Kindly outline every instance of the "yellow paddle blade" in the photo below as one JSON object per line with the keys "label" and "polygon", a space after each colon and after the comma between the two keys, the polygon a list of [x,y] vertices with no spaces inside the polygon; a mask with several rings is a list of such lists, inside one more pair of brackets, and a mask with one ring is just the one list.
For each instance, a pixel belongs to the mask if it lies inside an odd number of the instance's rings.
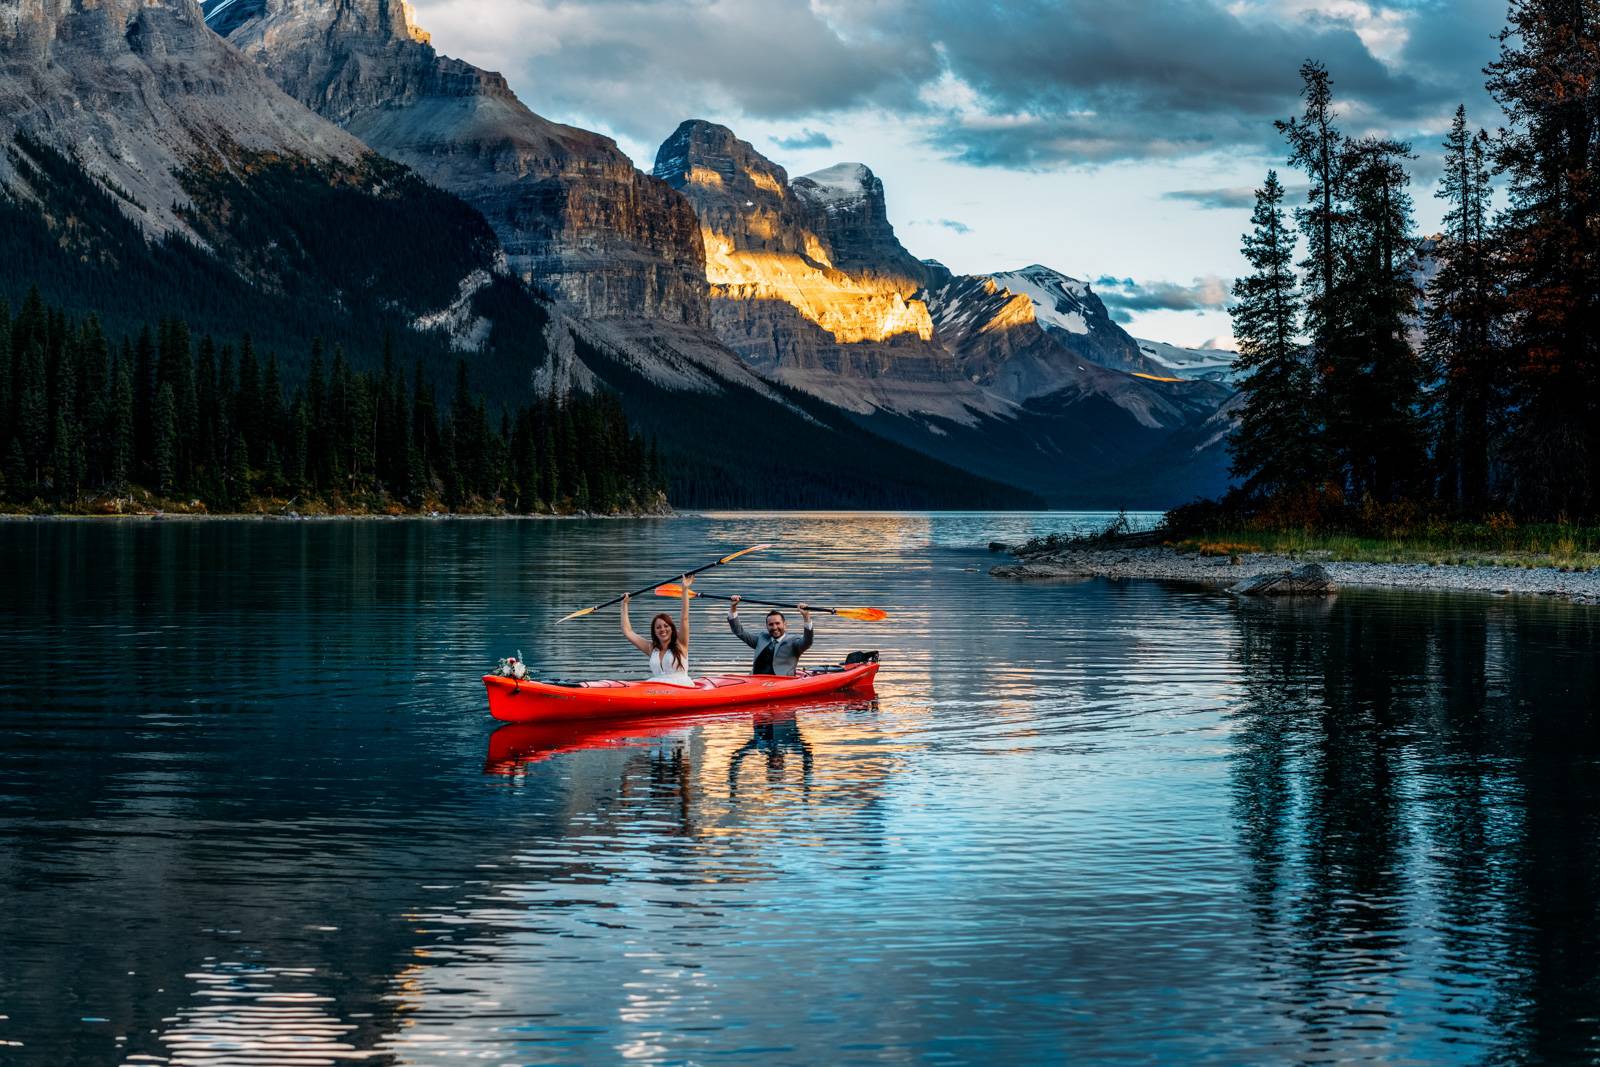
{"label": "yellow paddle blade", "polygon": [[557,620],[557,625],[569,620],[588,615],[597,609],[593,607],[588,607],[569,614]]}
{"label": "yellow paddle blade", "polygon": [[841,617],[859,621],[882,621],[888,617],[888,613],[882,609],[872,608],[838,608],[833,610],[833,614]]}
{"label": "yellow paddle blade", "polygon": [[769,543],[763,543],[739,551],[723,557],[717,561],[720,564],[725,564],[742,556],[753,552],[766,549],[773,546]]}
{"label": "yellow paddle blade", "polygon": [[[670,583],[656,587],[655,594],[659,596],[670,597],[682,597],[683,592],[683,588],[680,584],[674,583]],[[702,595],[690,589],[690,597],[692,598],[701,596]]]}

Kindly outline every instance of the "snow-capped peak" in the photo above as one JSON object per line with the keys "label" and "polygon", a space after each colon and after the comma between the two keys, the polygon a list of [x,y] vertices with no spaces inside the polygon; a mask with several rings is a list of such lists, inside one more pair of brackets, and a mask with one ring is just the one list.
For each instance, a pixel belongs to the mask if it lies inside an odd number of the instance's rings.
{"label": "snow-capped peak", "polygon": [[842,162],[802,177],[816,187],[815,195],[820,199],[836,199],[865,195],[874,176],[872,171],[864,164],[852,162]]}
{"label": "snow-capped peak", "polygon": [[803,197],[819,204],[827,211],[832,213],[855,207],[876,195],[881,199],[882,184],[867,166],[861,163],[845,162],[793,179],[791,187]]}
{"label": "snow-capped peak", "polygon": [[1033,264],[1015,271],[1002,272],[989,275],[997,283],[1016,293],[1028,296],[1035,303],[1037,317],[1042,327],[1059,329],[1072,334],[1088,334],[1091,328],[1086,312],[1093,316],[1097,310],[1103,317],[1103,310],[1086,305],[1085,299],[1089,294],[1088,284],[1038,264]]}

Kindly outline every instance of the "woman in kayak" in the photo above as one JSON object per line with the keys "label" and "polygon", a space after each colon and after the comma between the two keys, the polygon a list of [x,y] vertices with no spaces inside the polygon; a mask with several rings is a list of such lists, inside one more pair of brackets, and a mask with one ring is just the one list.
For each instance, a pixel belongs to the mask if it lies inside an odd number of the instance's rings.
{"label": "woman in kayak", "polygon": [[633,630],[629,616],[630,594],[623,595],[621,607],[621,625],[623,635],[637,648],[648,655],[652,674],[648,681],[688,687],[694,687],[694,681],[689,677],[687,655],[690,630],[690,587],[693,578],[684,575],[680,580],[683,589],[679,624],[666,612],[656,614],[651,621],[649,639],[642,638]]}

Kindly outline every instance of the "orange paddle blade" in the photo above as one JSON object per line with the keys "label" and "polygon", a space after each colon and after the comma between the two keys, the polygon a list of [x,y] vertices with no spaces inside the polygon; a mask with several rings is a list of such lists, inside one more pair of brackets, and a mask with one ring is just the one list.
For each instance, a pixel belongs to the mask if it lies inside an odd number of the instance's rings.
{"label": "orange paddle blade", "polygon": [[[683,594],[683,587],[677,583],[670,583],[656,587],[655,594],[659,596],[670,597],[681,597]],[[691,598],[702,596],[691,589],[689,594]]]}
{"label": "orange paddle blade", "polygon": [[736,552],[723,557],[718,560],[718,564],[725,564],[742,556],[753,552],[766,549],[772,547],[770,543],[762,543]]}
{"label": "orange paddle blade", "polygon": [[833,614],[845,618],[861,621],[882,621],[888,618],[888,613],[882,609],[872,608],[838,608],[833,610]]}

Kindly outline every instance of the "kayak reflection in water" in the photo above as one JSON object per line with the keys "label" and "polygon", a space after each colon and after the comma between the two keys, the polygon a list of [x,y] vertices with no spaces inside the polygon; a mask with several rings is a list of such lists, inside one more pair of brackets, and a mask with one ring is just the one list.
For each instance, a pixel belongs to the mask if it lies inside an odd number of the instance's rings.
{"label": "kayak reflection in water", "polygon": [[798,636],[787,633],[785,616],[778,610],[769,611],[765,618],[765,633],[753,634],[741,625],[738,618],[738,607],[742,597],[735,595],[730,597],[728,623],[733,634],[756,651],[751,673],[758,675],[794,676],[799,658],[813,644],[814,632],[811,614],[804,602],[796,604],[803,619],[803,634]]}
{"label": "kayak reflection in water", "polygon": [[684,575],[680,580],[682,587],[680,622],[676,624],[668,613],[662,612],[652,617],[649,641],[641,637],[633,630],[629,616],[630,594],[624,594],[621,603],[621,630],[626,639],[649,657],[651,673],[649,681],[692,688],[696,685],[689,675],[687,654],[690,634],[690,588],[693,578]]}
{"label": "kayak reflection in water", "polygon": [[811,747],[800,734],[797,716],[793,711],[783,715],[758,714],[754,721],[754,736],[731,756],[728,771],[729,794],[731,799],[737,796],[740,767],[746,756],[753,752],[765,754],[768,781],[781,781],[785,772],[785,753],[799,753],[802,768],[801,783],[803,795],[809,796],[813,766],[813,755]]}

